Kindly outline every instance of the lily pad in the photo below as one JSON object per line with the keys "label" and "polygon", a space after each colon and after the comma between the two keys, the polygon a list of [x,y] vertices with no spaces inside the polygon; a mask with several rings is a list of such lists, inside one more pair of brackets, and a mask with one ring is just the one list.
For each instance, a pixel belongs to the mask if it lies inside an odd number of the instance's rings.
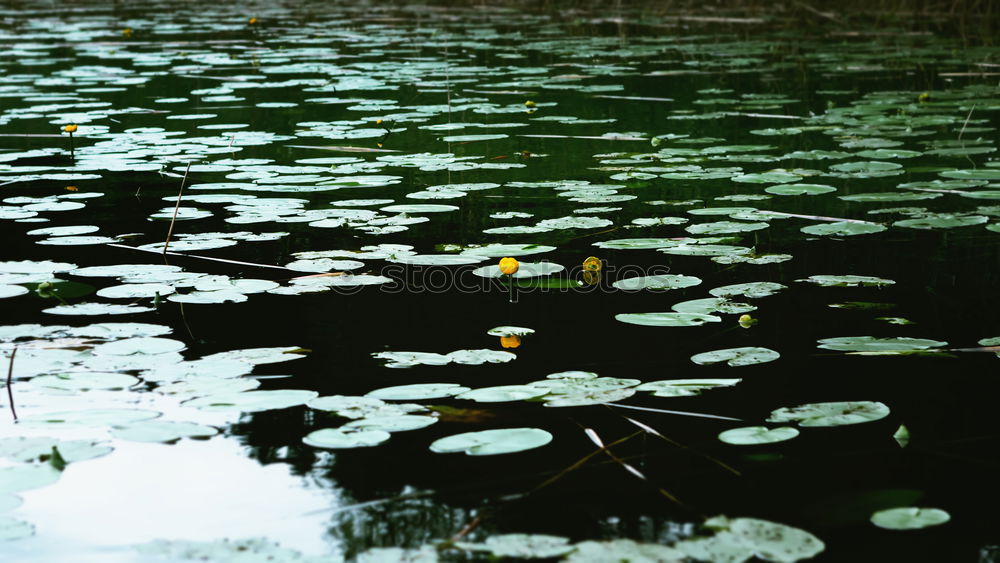
{"label": "lily pad", "polygon": [[490,430],[464,433],[450,436],[436,440],[430,446],[430,450],[436,453],[444,453],[463,452],[471,456],[495,455],[519,452],[541,447],[551,442],[553,437],[549,432],[536,428],[522,427]]}
{"label": "lily pad", "polygon": [[388,432],[393,432],[406,431],[420,429],[427,427],[437,422],[437,418],[429,416],[401,414],[396,415],[370,416],[354,420],[343,425],[340,429],[347,430],[376,430]]}
{"label": "lily pad", "polygon": [[621,290],[636,291],[644,289],[657,290],[663,290],[680,289],[697,285],[701,283],[702,279],[692,276],[664,274],[666,275],[657,275],[629,278],[618,280],[613,283],[614,287]]}
{"label": "lily pad", "polygon": [[893,353],[922,350],[926,350],[947,345],[947,342],[927,339],[904,337],[890,337],[852,336],[821,339],[818,347],[831,350],[853,352],[868,352]]}
{"label": "lily pad", "polygon": [[787,288],[787,286],[774,282],[750,282],[718,287],[708,291],[713,296],[725,298],[740,296],[750,298],[760,298],[773,295],[782,290]]}
{"label": "lily pad", "polygon": [[870,276],[848,275],[814,275],[795,281],[812,283],[824,287],[849,287],[870,286],[879,287],[897,283],[893,280]]}
{"label": "lily pad", "polygon": [[891,409],[881,402],[863,401],[852,402],[829,402],[805,404],[795,407],[785,407],[773,410],[767,422],[795,422],[804,427],[827,427],[857,424],[879,420],[889,415]]}
{"label": "lily pad", "polygon": [[800,231],[807,234],[826,236],[852,236],[856,235],[878,233],[888,229],[883,225],[874,223],[868,223],[839,221],[837,222],[821,223],[802,227]]}
{"label": "lily pad", "polygon": [[389,432],[378,430],[333,428],[313,431],[303,438],[302,442],[310,446],[327,449],[348,449],[362,447],[372,447],[388,440],[391,436]]}
{"label": "lily pad", "polygon": [[649,391],[658,397],[671,397],[694,396],[699,395],[702,391],[725,387],[732,387],[743,380],[742,379],[679,379],[655,381],[644,383],[636,387],[636,391]]}
{"label": "lily pad", "polygon": [[728,366],[736,367],[764,363],[774,361],[780,357],[779,353],[770,349],[761,347],[740,347],[736,348],[724,349],[701,353],[692,356],[691,361],[699,365],[710,364],[721,362],[726,362]]}
{"label": "lily pad", "polygon": [[615,316],[616,320],[626,323],[644,326],[662,326],[669,327],[692,326],[700,326],[709,322],[720,322],[721,318],[713,315],[694,313],[668,312],[653,312],[651,313],[629,313],[619,314]]}
{"label": "lily pad", "polygon": [[564,537],[542,534],[527,534],[514,533],[490,536],[482,543],[460,542],[455,546],[464,550],[489,552],[492,556],[500,558],[542,559],[562,556],[574,551],[575,547],[569,543],[569,539]]}
{"label": "lily pad", "polygon": [[754,426],[750,427],[744,427],[727,430],[718,435],[719,440],[725,443],[736,445],[756,445],[774,443],[790,440],[798,436],[800,431],[793,427],[784,427],[770,428],[762,426]]}
{"label": "lily pad", "polygon": [[447,398],[469,391],[470,388],[451,383],[423,383],[394,386],[382,388],[369,392],[364,396],[384,400],[421,400]]}
{"label": "lily pad", "polygon": [[116,438],[124,440],[142,442],[155,442],[168,443],[184,438],[206,438],[218,434],[218,429],[190,422],[153,420],[155,421],[142,421],[131,424],[113,427],[111,433]]}
{"label": "lily pad", "polygon": [[256,390],[250,391],[222,393],[193,399],[185,402],[184,405],[212,411],[225,411],[256,412],[288,408],[303,405],[309,400],[318,396],[317,392],[309,390]]}
{"label": "lily pad", "polygon": [[949,513],[943,510],[935,508],[911,507],[897,507],[876,512],[872,514],[870,519],[873,524],[881,528],[895,530],[907,530],[920,529],[947,523],[950,519]]}
{"label": "lily pad", "polygon": [[529,385],[503,385],[505,386],[486,387],[467,391],[455,396],[455,398],[460,399],[472,400],[478,402],[505,402],[527,400],[543,396],[550,392],[548,389],[541,388]]}

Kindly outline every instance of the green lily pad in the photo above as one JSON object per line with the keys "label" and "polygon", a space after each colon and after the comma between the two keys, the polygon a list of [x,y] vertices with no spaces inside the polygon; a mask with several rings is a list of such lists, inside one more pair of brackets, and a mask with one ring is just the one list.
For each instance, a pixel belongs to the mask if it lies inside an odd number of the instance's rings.
{"label": "green lily pad", "polygon": [[773,410],[767,422],[795,422],[804,427],[827,427],[857,424],[879,420],[889,415],[891,409],[881,402],[863,401],[853,402],[829,402],[805,404],[795,407],[785,407]]}
{"label": "green lily pad", "polygon": [[329,428],[314,431],[303,437],[302,442],[310,446],[327,449],[347,449],[374,446],[386,441],[391,437],[390,433],[382,430],[358,430],[338,428]]}
{"label": "green lily pad", "polygon": [[57,482],[62,472],[54,468],[51,463],[46,463],[10,466],[0,468],[0,494],[13,493],[44,487]]}
{"label": "green lily pad", "polygon": [[692,356],[691,361],[699,365],[710,364],[721,362],[726,362],[728,366],[736,367],[764,363],[774,361],[780,357],[779,353],[770,349],[761,347],[740,347],[736,348],[724,349],[701,353]]}
{"label": "green lily pad", "polygon": [[140,382],[138,378],[126,374],[114,372],[70,372],[56,375],[43,375],[32,378],[30,384],[35,386],[72,391],[76,391],[96,389],[126,389]]}
{"label": "green lily pad", "polygon": [[725,298],[740,296],[750,298],[760,298],[773,295],[782,290],[787,288],[787,286],[774,282],[750,282],[718,287],[708,291],[713,296]]}
{"label": "green lily pad", "polygon": [[947,523],[950,519],[949,513],[943,510],[935,508],[909,507],[897,507],[876,512],[872,514],[870,520],[874,525],[884,529],[899,530],[907,530],[920,529]]}
{"label": "green lily pad", "polygon": [[451,383],[425,383],[423,384],[413,384],[394,386],[382,388],[369,392],[364,396],[384,400],[417,400],[436,399],[450,397],[469,391],[470,388]]}
{"label": "green lily pad", "polygon": [[6,541],[20,539],[31,536],[35,534],[35,528],[33,524],[9,517],[0,517],[0,541]]}
{"label": "green lily pad", "polygon": [[618,280],[613,283],[614,287],[621,290],[635,291],[644,289],[659,290],[663,290],[680,289],[697,285],[701,283],[701,279],[693,276],[665,274],[667,275],[658,275],[630,278]]}
{"label": "green lily pad", "polygon": [[58,450],[59,454],[65,462],[72,463],[101,457],[112,452],[113,448],[107,445],[84,440],[76,440],[62,441],[54,438],[34,437],[10,437],[0,439],[0,457],[20,462],[45,461],[51,458],[54,448]]}
{"label": "green lily pad", "polygon": [[490,536],[482,543],[460,542],[456,543],[456,547],[464,550],[489,552],[494,557],[524,558],[535,559],[558,557],[572,552],[575,548],[566,537],[541,534],[525,534],[514,533]]}
{"label": "green lily pad", "polygon": [[770,225],[764,222],[758,222],[750,223],[746,222],[724,221],[704,223],[691,224],[684,229],[691,234],[706,234],[710,235],[721,234],[727,234],[756,231],[768,228]]}
{"label": "green lily pad", "polygon": [[206,438],[218,434],[218,429],[190,422],[152,420],[154,421],[142,421],[130,424],[112,427],[111,434],[116,438],[129,441],[170,443],[183,438]]}
{"label": "green lily pad", "polygon": [[525,400],[540,397],[549,393],[548,389],[541,388],[529,385],[505,385],[503,386],[488,387],[471,390],[457,395],[454,398],[461,399],[472,400],[478,402],[504,402]]}
{"label": "green lily pad", "polygon": [[636,389],[632,388],[617,388],[613,389],[557,393],[553,392],[544,397],[546,407],[569,407],[595,405],[600,404],[613,403],[630,397],[636,393]]}
{"label": "green lily pad", "polygon": [[674,548],[654,543],[642,543],[625,538],[602,541],[585,541],[574,544],[575,550],[565,559],[566,563],[605,563],[610,561],[636,563],[654,563],[680,561],[686,559],[686,554]]}
{"label": "green lily pad", "polygon": [[343,425],[340,429],[347,430],[375,430],[389,432],[407,431],[424,428],[437,422],[438,419],[432,416],[401,414],[400,415],[380,416],[370,416],[354,420]]}
{"label": "green lily pad", "polygon": [[854,352],[884,352],[888,353],[930,349],[947,345],[947,342],[926,339],[903,337],[891,337],[883,338],[868,336],[855,336],[851,337],[841,337],[821,339],[818,347],[831,350]]}
{"label": "green lily pad", "polygon": [[678,397],[699,395],[702,391],[725,387],[733,387],[743,379],[735,379],[684,379],[662,380],[643,383],[636,388],[637,391],[649,391],[658,397]]}
{"label": "green lily pad", "polygon": [[810,195],[817,195],[836,191],[836,188],[827,185],[815,184],[786,184],[766,187],[764,191],[771,194],[787,196]]}
{"label": "green lily pad", "polygon": [[535,333],[534,329],[512,326],[499,326],[501,327],[496,327],[487,331],[487,335],[498,337],[521,336],[526,336]]}
{"label": "green lily pad", "polygon": [[821,223],[802,227],[800,231],[807,234],[826,236],[852,236],[856,235],[878,233],[888,229],[883,225],[874,223],[867,223],[840,221],[838,222]]}
{"label": "green lily pad", "polygon": [[616,320],[626,323],[644,326],[658,326],[669,327],[692,326],[700,326],[709,322],[720,322],[721,318],[713,315],[694,313],[668,312],[653,312],[651,313],[631,313],[619,314],[615,316]]}
{"label": "green lily pad", "polygon": [[710,244],[681,244],[679,245],[657,249],[660,252],[673,255],[694,256],[713,256],[736,255],[744,255],[752,253],[752,249],[748,247],[730,245]]}
{"label": "green lily pad", "polygon": [[961,215],[945,214],[941,213],[913,219],[902,220],[894,222],[892,226],[925,229],[946,229],[983,224],[988,222],[988,217],[980,215]]}
{"label": "green lily pad", "polygon": [[50,412],[26,416],[21,418],[19,423],[32,426],[67,427],[85,427],[104,426],[124,424],[150,419],[160,416],[159,412],[149,410],[120,408],[107,408],[105,409],[84,409],[69,411]]}
{"label": "green lily pad", "polygon": [[734,302],[722,297],[711,297],[681,302],[676,304],[671,307],[674,311],[686,313],[711,314],[717,312],[727,314],[738,314],[747,313],[757,309],[754,305],[744,303]]}
{"label": "green lily pad", "polygon": [[868,286],[879,287],[897,283],[893,280],[870,276],[848,275],[815,275],[795,281],[813,283],[822,287],[851,287]]}
{"label": "green lily pad", "polygon": [[774,443],[790,440],[798,436],[800,431],[793,427],[783,427],[771,428],[760,426],[754,426],[750,427],[744,427],[727,430],[718,435],[718,439],[723,442],[734,445],[756,445]]}
{"label": "green lily pad", "polygon": [[196,398],[185,402],[184,405],[206,410],[219,411],[233,410],[243,412],[256,412],[288,408],[303,405],[309,400],[318,396],[317,392],[309,390],[255,390],[249,391],[223,393]]}
{"label": "green lily pad", "polygon": [[463,452],[471,456],[493,455],[519,452],[541,447],[551,442],[552,436],[549,432],[536,428],[522,427],[490,430],[464,433],[450,436],[436,440],[430,446],[430,450],[436,453],[444,453]]}

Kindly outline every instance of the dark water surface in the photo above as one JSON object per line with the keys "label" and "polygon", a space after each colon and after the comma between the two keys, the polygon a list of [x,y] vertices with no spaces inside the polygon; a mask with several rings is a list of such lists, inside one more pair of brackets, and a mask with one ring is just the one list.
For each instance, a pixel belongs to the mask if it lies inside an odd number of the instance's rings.
{"label": "dark water surface", "polygon": [[[3,561],[235,560],[356,559],[371,548],[439,545],[443,561],[485,557],[484,552],[442,548],[445,539],[479,542],[506,533],[554,534],[574,542],[623,538],[668,546],[697,534],[714,515],[765,519],[807,530],[827,544],[818,561],[970,561],[1000,542],[996,361],[988,339],[999,335],[1000,169],[997,159],[998,51],[943,32],[863,26],[796,27],[769,17],[682,17],[653,8],[600,11],[309,3],[250,8],[227,4],[14,4],[0,9],[0,284],[4,365],[12,361],[17,425],[3,400],[0,472],[0,554]],[[482,403],[452,397],[418,400],[438,422],[370,447],[325,450],[302,443],[305,435],[349,420],[302,404],[231,407],[232,393],[287,389],[351,396],[411,383],[454,383],[471,388],[527,384],[567,370],[642,381],[741,378],[738,384],[683,397],[656,397],[645,391],[613,401],[639,410],[596,404],[556,407],[539,400]],[[724,429],[765,425],[773,409],[833,401],[878,401],[890,414],[865,424],[809,428],[788,442],[740,447],[717,439]],[[709,289],[746,282],[783,284],[773,296],[731,298],[757,306],[747,329],[729,312],[700,327],[639,326],[615,320],[622,313],[667,312],[677,303],[710,297]],[[430,443],[456,433],[514,427],[541,428],[553,437],[544,447],[494,456],[431,453]],[[508,325],[533,329],[502,363],[386,367],[378,353],[504,349],[489,329]],[[99,409],[143,409],[210,428],[199,436],[140,442],[127,439],[128,410],[81,423],[63,420]],[[510,299],[504,283],[472,273],[508,255],[566,266]],[[161,249],[188,164],[178,221],[166,261],[190,273],[161,278],[83,275],[76,267],[164,263]],[[930,338],[929,350],[873,356],[817,347],[819,339],[852,336]],[[900,506],[934,507],[950,513],[949,523],[918,530],[885,530],[868,522],[873,512]],[[497,243],[555,247],[540,254],[508,250],[465,265],[408,265],[410,255],[457,254],[464,247]],[[738,367],[694,364],[695,353],[758,346],[780,353],[776,361]],[[706,242],[741,247],[718,259],[601,245],[622,239],[659,238],[661,249],[679,245],[694,250]],[[242,354],[225,366],[182,372],[180,363],[227,351],[271,347],[292,350],[260,364]],[[696,276],[700,284],[667,291],[618,289],[615,280],[662,274]],[[597,449],[588,432],[607,444],[641,431],[635,422],[659,431],[631,437],[545,486],[549,479]],[[130,282],[163,283],[172,288],[124,298],[94,291]],[[348,269],[354,274],[313,279],[338,285],[294,296],[295,277]],[[874,277],[867,287],[825,287],[801,280],[818,275]],[[840,220],[871,232],[823,234],[800,229]],[[290,551],[204,543],[264,537]],[[71,440],[115,449],[72,459]],[[312,251],[361,264],[296,263]],[[783,195],[773,187],[819,184],[816,195]],[[81,303],[141,307],[133,312],[72,309]],[[53,444],[69,464],[49,481]],[[244,302],[180,304],[170,294]],[[600,279],[581,270],[589,255],[601,259]],[[18,455],[25,438],[40,439],[37,453]],[[98,227],[36,234],[29,230],[71,226]],[[105,346],[149,336],[171,340]],[[716,415],[734,420],[657,412],[665,410]],[[904,445],[892,437],[903,424],[910,434]],[[739,259],[784,254],[760,265]],[[750,207],[703,215],[699,208]]]}

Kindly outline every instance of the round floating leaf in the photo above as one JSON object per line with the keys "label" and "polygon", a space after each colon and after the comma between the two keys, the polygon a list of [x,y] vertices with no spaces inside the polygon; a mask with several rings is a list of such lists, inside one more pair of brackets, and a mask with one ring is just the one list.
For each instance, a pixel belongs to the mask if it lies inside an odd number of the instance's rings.
{"label": "round floating leaf", "polygon": [[387,360],[386,367],[397,368],[406,368],[418,365],[445,365],[451,362],[451,358],[445,355],[435,353],[400,351],[388,351],[371,354],[375,359]]}
{"label": "round floating leaf", "polygon": [[556,249],[556,247],[536,244],[491,244],[487,245],[477,246],[464,249],[460,254],[467,255],[473,255],[494,258],[504,257],[509,256],[514,257],[549,252]]}
{"label": "round floating leaf", "polygon": [[210,437],[217,434],[218,430],[212,427],[202,425],[189,422],[173,421],[164,421],[154,420],[113,427],[111,433],[116,438],[124,440],[142,442],[160,442],[164,443],[171,442],[184,438],[201,438]]}
{"label": "round floating leaf", "polygon": [[493,455],[519,452],[544,446],[552,441],[552,436],[549,432],[536,428],[528,428],[522,427],[490,430],[464,433],[446,437],[434,441],[430,446],[430,450],[436,453],[442,453],[463,452],[470,456]]}
{"label": "round floating leaf", "polygon": [[802,176],[786,172],[767,172],[763,173],[744,174],[731,177],[731,181],[742,183],[786,183],[795,182],[802,180]]}
{"label": "round floating leaf", "polygon": [[106,298],[121,299],[151,298],[158,295],[164,297],[171,294],[175,291],[172,286],[158,283],[137,283],[112,286],[98,290],[95,295]]}
{"label": "round floating leaf", "polygon": [[946,229],[983,224],[988,222],[988,217],[980,215],[963,215],[941,214],[934,214],[928,216],[912,219],[902,220],[894,222],[892,226],[925,229]]}
{"label": "round floating leaf", "polygon": [[399,204],[397,205],[391,205],[380,209],[381,211],[389,213],[431,213],[448,212],[457,210],[460,208],[452,205],[434,204]]}
{"label": "round floating leaf", "polygon": [[111,304],[97,303],[81,303],[70,305],[60,305],[42,310],[43,313],[62,315],[80,315],[87,316],[132,314],[155,311],[154,307],[147,307],[132,305]]}
{"label": "round floating leaf", "polygon": [[36,386],[73,391],[97,389],[126,389],[138,383],[139,379],[130,375],[114,372],[71,372],[57,375],[43,375],[32,378],[30,384]]}
{"label": "round floating leaf", "polygon": [[726,362],[729,366],[736,367],[764,363],[774,361],[780,357],[779,353],[771,349],[760,347],[740,347],[738,348],[724,349],[696,354],[691,357],[691,361],[699,365],[712,364],[720,362]]}
{"label": "round floating leaf", "polygon": [[804,279],[799,279],[795,281],[813,283],[823,287],[844,287],[873,286],[878,287],[897,283],[893,280],[870,276],[848,275],[814,275]]}
{"label": "round floating leaf", "polygon": [[837,197],[845,201],[864,202],[891,202],[914,201],[935,199],[943,195],[939,193],[929,192],[914,192],[910,193],[890,192],[876,192],[872,193],[851,194]]}
{"label": "round floating leaf", "polygon": [[766,187],[764,191],[771,194],[788,196],[809,195],[817,195],[836,191],[836,188],[827,185],[813,184],[787,184]]}
{"label": "round floating leaf", "polygon": [[193,399],[185,402],[185,406],[196,407],[206,410],[219,411],[234,410],[242,412],[255,412],[293,407],[305,404],[309,400],[318,396],[317,392],[309,390],[257,390],[251,391],[222,393]]}
{"label": "round floating leaf", "polygon": [[853,336],[851,337],[837,337],[818,340],[820,348],[840,351],[857,352],[900,352],[930,349],[947,345],[947,342],[926,339],[903,337],[888,337],[884,338],[868,336]]}
{"label": "round floating leaf", "polygon": [[23,286],[19,285],[12,285],[0,284],[0,298],[6,298],[13,297],[29,293],[29,289]]}
{"label": "round floating leaf", "polygon": [[821,223],[802,227],[800,231],[807,234],[825,236],[849,236],[881,232],[888,229],[882,224],[840,221],[839,222]]}
{"label": "round floating leaf", "polygon": [[713,296],[726,298],[730,297],[741,296],[749,298],[758,298],[770,296],[775,294],[779,291],[788,287],[774,282],[750,282],[718,287],[708,291]]}
{"label": "round floating leaf", "polygon": [[919,529],[944,524],[950,520],[950,515],[946,511],[935,508],[907,507],[899,507],[876,512],[871,515],[870,521],[875,525],[881,528],[895,530],[906,530]]}
{"label": "round floating leaf", "polygon": [[685,231],[695,235],[704,234],[712,235],[719,234],[727,234],[756,231],[768,228],[770,224],[763,222],[748,223],[746,222],[721,221],[717,222],[692,224],[686,227]]}
{"label": "round floating leaf", "polygon": [[709,314],[717,312],[727,314],[741,314],[750,312],[757,309],[756,306],[744,303],[732,302],[725,298],[717,297],[711,297],[681,302],[672,306],[673,311],[688,313]]}
{"label": "round floating leaf", "polygon": [[391,262],[409,265],[434,266],[459,265],[467,265],[480,263],[488,258],[480,255],[456,255],[442,254],[440,255],[399,255],[386,259]]}
{"label": "round floating leaf", "polygon": [[686,559],[686,554],[674,548],[654,543],[640,543],[633,540],[623,538],[604,541],[585,541],[575,544],[575,550],[565,559],[566,563],[605,563],[611,561],[626,561],[630,563],[651,563],[680,561]]}
{"label": "round floating leaf", "polygon": [[315,430],[302,439],[303,443],[310,446],[327,449],[345,449],[374,446],[386,441],[391,437],[390,433],[382,430],[358,430],[338,428]]}
{"label": "round floating leaf", "polygon": [[11,437],[0,439],[0,457],[22,462],[46,461],[52,456],[53,448],[57,449],[63,460],[70,463],[92,459],[109,454],[114,448],[87,440],[75,440],[63,441],[52,438],[38,437]]}
{"label": "round floating leaf", "polygon": [[108,409],[86,409],[71,411],[64,411],[44,413],[22,417],[19,423],[32,426],[85,427],[102,426],[124,424],[155,418],[161,416],[159,412],[148,410],[120,408],[112,408]]}
{"label": "round floating leaf", "polygon": [[[541,262],[535,263],[525,262],[521,262],[517,272],[510,277],[519,279],[545,276],[565,270],[565,266],[549,262]],[[478,268],[471,273],[481,277],[492,278],[500,278],[506,276],[501,271],[498,265],[491,265]]]}
{"label": "round floating leaf", "polygon": [[654,312],[652,313],[639,313],[619,314],[615,316],[616,320],[625,323],[646,326],[665,326],[669,327],[690,326],[699,326],[709,322],[720,322],[721,318],[713,315],[693,313],[667,312]]}
{"label": "round floating leaf", "polygon": [[696,256],[710,256],[741,255],[750,254],[753,249],[746,247],[729,245],[707,244],[683,244],[659,249],[657,250],[660,252],[673,255]]}
{"label": "round floating leaf", "polygon": [[[546,407],[569,407],[595,405],[616,402],[630,397],[636,393],[636,389],[632,388],[616,388],[604,390],[584,391],[553,392],[544,397]],[[639,380],[631,380],[637,383]]]}
{"label": "round floating leaf", "polygon": [[154,337],[143,337],[139,338],[128,338],[95,346],[92,352],[99,355],[113,355],[118,356],[158,354],[181,351],[186,348],[186,344],[178,340]]}
{"label": "round floating leaf", "polygon": [[943,177],[950,178],[967,180],[984,180],[993,181],[1000,180],[1000,170],[994,169],[967,169],[963,170],[952,170],[940,172],[939,175]]}
{"label": "round floating leaf", "polygon": [[455,396],[455,398],[460,399],[472,400],[478,402],[504,402],[525,400],[543,396],[547,394],[550,390],[529,385],[507,385],[481,388],[465,392]]}
{"label": "round floating leaf", "polygon": [[42,464],[18,465],[0,468],[0,494],[13,493],[39,488],[55,483],[62,473],[47,462]]}
{"label": "round floating leaf", "polygon": [[449,353],[446,357],[452,362],[465,365],[481,365],[485,363],[505,363],[515,359],[516,355],[510,352],[490,350],[488,349],[480,349],[476,350],[460,350]]}
{"label": "round floating leaf", "polygon": [[771,428],[760,426],[751,426],[731,429],[723,432],[718,435],[719,440],[725,443],[735,445],[754,445],[774,443],[790,440],[798,436],[800,431],[793,427],[783,427]]}
{"label": "round floating leaf", "polygon": [[653,391],[653,396],[662,397],[669,397],[692,396],[698,395],[703,391],[718,388],[735,386],[743,379],[680,379],[655,381],[644,383],[636,387],[636,391]]}
{"label": "round floating leaf", "polygon": [[354,420],[340,427],[344,430],[375,430],[389,432],[407,431],[424,428],[437,422],[437,418],[430,416],[412,415],[403,414],[391,416],[372,416]]}
{"label": "round floating leaf", "polygon": [[34,535],[35,531],[34,525],[11,517],[0,517],[0,541],[6,541],[20,539]]}
{"label": "round floating leaf", "polygon": [[679,243],[678,239],[664,238],[634,238],[632,239],[619,239],[594,243],[594,246],[609,249],[657,249],[671,246],[675,246]]}
{"label": "round floating leaf", "polygon": [[701,283],[701,279],[693,276],[679,275],[659,275],[629,278],[615,281],[612,286],[621,290],[640,290],[644,289],[659,290],[663,290],[680,289],[697,285]]}
{"label": "round floating leaf", "polygon": [[889,415],[891,409],[881,402],[863,401],[854,402],[829,402],[805,404],[795,407],[785,407],[773,410],[767,422],[795,422],[804,427],[827,427],[857,424],[879,420]]}
{"label": "round floating leaf", "polygon": [[500,326],[489,330],[487,334],[491,336],[501,337],[518,336],[526,336],[535,333],[534,329],[512,326]]}
{"label": "round floating leaf", "polygon": [[364,396],[385,400],[421,400],[447,398],[470,390],[470,388],[451,383],[425,383],[423,384],[414,384],[386,387],[369,392]]}
{"label": "round floating leaf", "polygon": [[750,548],[757,557],[766,561],[792,562],[812,558],[825,550],[825,545],[819,538],[804,530],[783,524],[752,518],[735,518],[729,522],[729,531],[736,537],[738,542]]}
{"label": "round floating leaf", "polygon": [[502,558],[541,559],[558,557],[572,552],[575,548],[566,537],[541,534],[527,534],[513,533],[490,536],[482,543],[458,542],[455,547],[466,550],[490,552],[492,556]]}

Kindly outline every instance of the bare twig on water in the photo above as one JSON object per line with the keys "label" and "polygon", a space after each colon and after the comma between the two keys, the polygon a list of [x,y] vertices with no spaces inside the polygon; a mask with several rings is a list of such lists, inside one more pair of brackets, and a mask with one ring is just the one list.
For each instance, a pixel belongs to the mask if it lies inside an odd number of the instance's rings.
{"label": "bare twig on water", "polygon": [[179,208],[181,204],[184,186],[191,166],[191,162],[188,162],[184,175],[181,182],[179,191],[173,214],[166,237],[163,250],[163,255],[166,255],[171,236],[174,228]]}
{"label": "bare twig on water", "polygon": [[450,538],[450,542],[458,542],[479,525],[483,519],[482,514],[478,514],[460,530]]}
{"label": "bare twig on water", "polygon": [[798,218],[822,221],[855,223],[858,224],[880,224],[874,222],[856,219],[843,218],[823,216],[798,214],[766,210],[761,210],[758,212],[765,214],[777,216]]}
{"label": "bare twig on water", "polygon": [[13,417],[15,422],[17,422],[18,418],[16,414],[12,389],[14,358],[17,351],[17,345],[12,350],[12,352],[9,361],[8,373],[6,382],[9,402]]}
{"label": "bare twig on water", "polygon": [[958,135],[958,140],[961,140],[962,137],[973,112],[976,106],[977,105],[973,104],[969,111],[961,129]]}
{"label": "bare twig on water", "polygon": [[740,471],[714,457],[699,451],[695,450],[668,437],[650,426],[628,417],[623,417],[629,422],[642,429],[646,432],[663,440],[678,448],[692,451],[704,457],[727,471],[732,473],[737,476],[743,476]]}
{"label": "bare twig on water", "polygon": [[602,451],[626,470],[626,471],[657,488],[658,492],[673,502],[684,507],[684,503],[680,501],[677,497],[665,489],[654,484],[649,480],[647,476],[612,452],[605,445],[597,433],[592,428],[583,428],[586,434]]}
{"label": "bare twig on water", "polygon": [[688,411],[680,411],[637,406],[612,403],[603,403],[605,406],[638,410],[669,414],[698,417],[733,421],[742,422],[742,419],[737,418],[711,414]]}
{"label": "bare twig on water", "polygon": [[296,271],[285,267],[273,265],[219,258],[175,252],[167,252],[165,248],[162,252],[158,250],[140,248],[123,244],[111,243],[105,246],[141,251],[146,252],[159,253],[167,255],[187,257],[238,265],[250,266],[274,269],[278,269],[286,271]]}
{"label": "bare twig on water", "polygon": [[582,466],[593,457],[601,453],[606,448],[618,445],[628,440],[643,434],[640,430],[634,433],[619,439],[599,449],[594,451],[580,459],[550,478],[540,484],[531,491],[532,494],[554,483],[567,474],[577,469]]}

